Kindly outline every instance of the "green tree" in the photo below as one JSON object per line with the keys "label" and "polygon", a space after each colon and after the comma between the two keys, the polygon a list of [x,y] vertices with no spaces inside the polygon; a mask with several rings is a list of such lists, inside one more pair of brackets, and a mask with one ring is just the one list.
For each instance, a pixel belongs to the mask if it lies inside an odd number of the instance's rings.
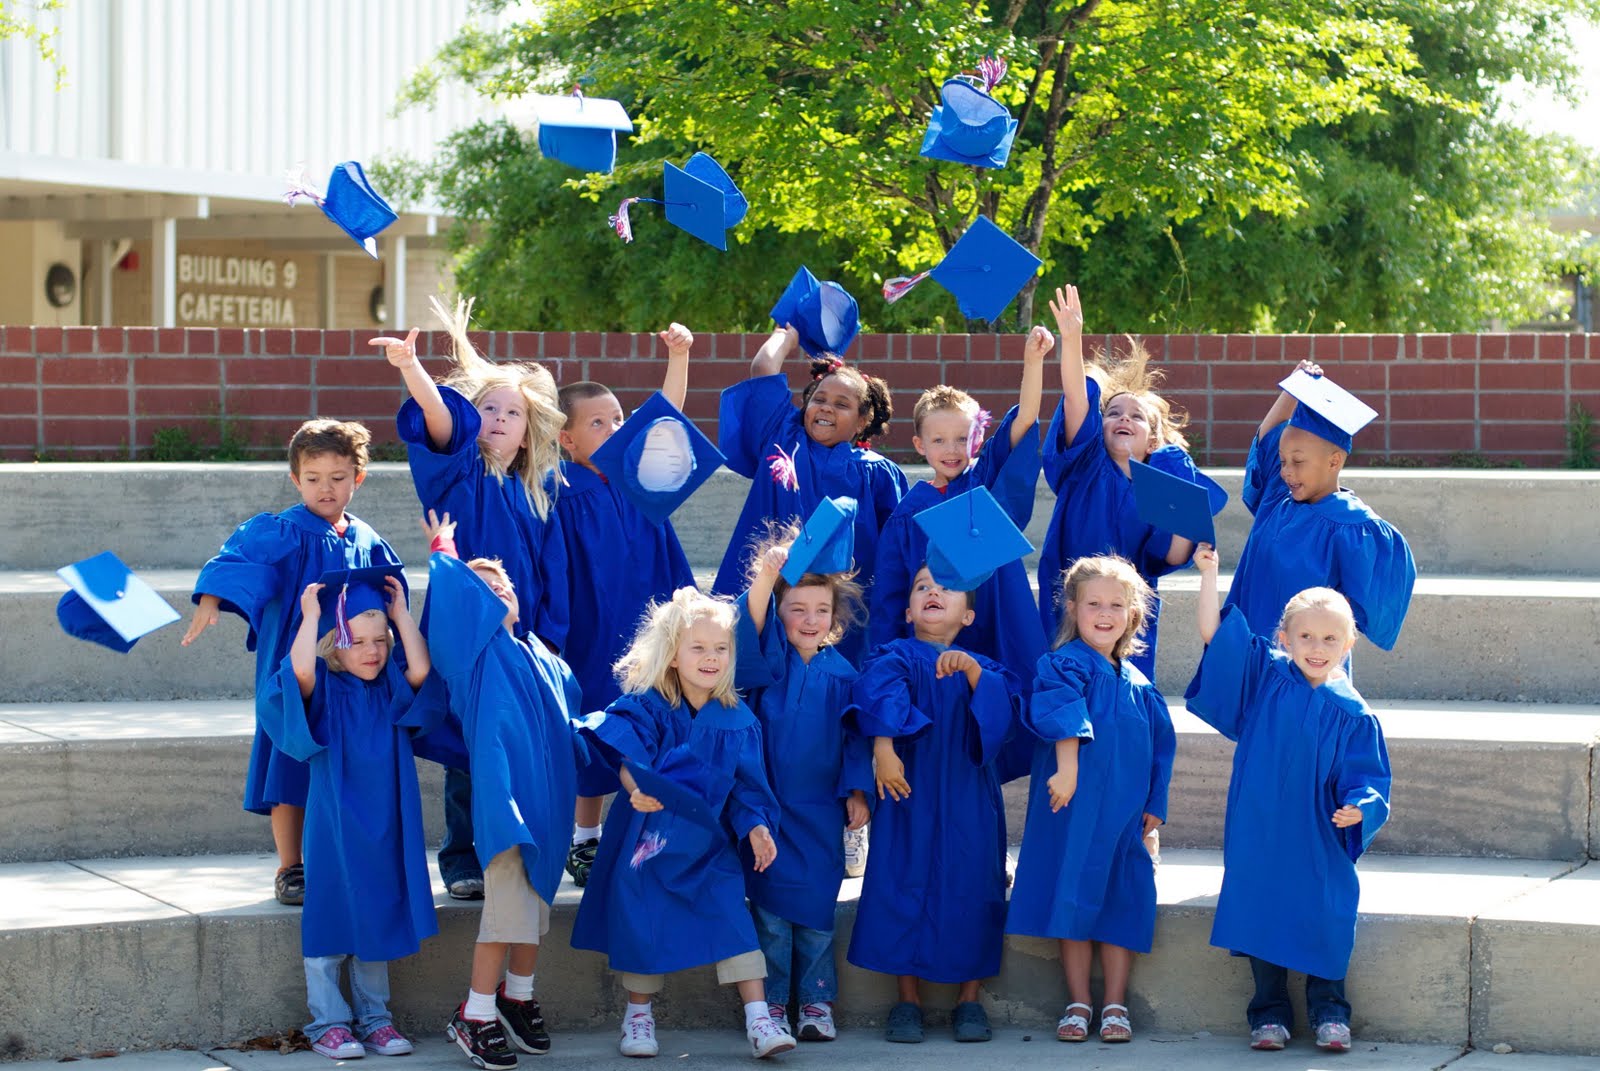
{"label": "green tree", "polygon": [[65,68],[55,47],[55,42],[59,34],[59,26],[52,25],[48,28],[41,26],[39,16],[60,11],[62,7],[62,0],[37,0],[30,2],[23,0],[0,0],[0,41],[18,39],[32,44],[40,58],[55,70],[57,90],[65,85]]}

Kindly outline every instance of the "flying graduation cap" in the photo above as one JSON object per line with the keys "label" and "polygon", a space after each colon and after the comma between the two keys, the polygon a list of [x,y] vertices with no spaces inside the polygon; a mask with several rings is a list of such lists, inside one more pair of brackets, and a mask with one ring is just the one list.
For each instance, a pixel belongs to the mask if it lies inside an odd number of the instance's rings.
{"label": "flying graduation cap", "polygon": [[987,488],[980,485],[970,491],[916,514],[913,519],[928,537],[926,564],[935,581],[949,590],[968,592],[976,590],[999,568],[1032,552],[1034,548]]}
{"label": "flying graduation cap", "polygon": [[396,213],[372,187],[358,161],[349,161],[336,165],[330,176],[325,194],[303,180],[303,168],[290,172],[285,201],[290,206],[303,199],[312,201],[374,259],[378,257],[375,236],[397,219]]}
{"label": "flying graduation cap", "polygon": [[316,581],[323,586],[318,596],[322,613],[319,622],[319,636],[336,629],[335,647],[342,650],[349,649],[353,643],[349,621],[360,614],[372,610],[387,611],[388,601],[385,579],[392,576],[404,583],[403,567],[399,565],[386,565],[327,571]]}
{"label": "flying graduation cap", "polygon": [[1298,403],[1289,420],[1290,425],[1312,433],[1348,453],[1353,449],[1353,436],[1379,415],[1377,411],[1325,376],[1314,376],[1302,370],[1297,370],[1278,384],[1280,388],[1295,398]]}
{"label": "flying graduation cap", "polygon": [[540,151],[544,156],[587,172],[611,173],[615,165],[617,132],[630,133],[635,129],[622,104],[616,100],[586,97],[575,88],[570,95],[534,95],[532,102],[538,125],[538,142]]}
{"label": "flying graduation cap", "polygon": [[890,278],[882,285],[885,302],[894,303],[925,278],[931,277],[956,297],[962,315],[970,319],[996,320],[1010,302],[1037,272],[1042,262],[987,218],[979,215],[936,267],[909,277]]}
{"label": "flying graduation cap", "polygon": [[681,745],[663,754],[655,769],[630,761],[627,765],[639,789],[662,803],[665,811],[691,821],[712,833],[722,834],[720,806],[714,811],[711,800],[725,801],[733,781],[690,752],[686,746]]}
{"label": "flying graduation cap", "polygon": [[698,151],[680,168],[670,162],[663,163],[663,199],[630,197],[623,200],[609,222],[625,243],[632,243],[633,237],[629,213],[630,206],[640,202],[664,205],[668,222],[722,251],[726,249],[726,231],[740,223],[748,212],[748,202],[724,169],[708,154]]}
{"label": "flying graduation cap", "polygon": [[786,563],[780,575],[790,586],[798,584],[805,574],[832,574],[849,572],[853,566],[855,520],[858,506],[855,499],[844,497],[822,499],[806,521],[802,531],[790,547]]}
{"label": "flying graduation cap", "polygon": [[593,464],[653,523],[660,524],[691,496],[727,459],[667,398],[659,391],[646,400],[592,455]]}
{"label": "flying graduation cap", "polygon": [[922,156],[979,167],[999,169],[1006,165],[1018,125],[1006,107],[991,96],[993,88],[1006,74],[1006,64],[1003,59],[989,57],[979,62],[978,77],[960,76],[946,80],[941,89],[942,105],[933,109],[920,152]]}
{"label": "flying graduation cap", "polygon": [[1184,537],[1198,543],[1217,544],[1213,519],[1213,499],[1210,488],[1148,464],[1131,460],[1130,469],[1138,516],[1141,521],[1161,531]]}
{"label": "flying graduation cap", "polygon": [[859,310],[856,300],[839,284],[833,281],[821,282],[805,267],[801,266],[771,311],[771,317],[777,325],[795,327],[800,345],[812,357],[844,354],[859,332]]}
{"label": "flying graduation cap", "polygon": [[143,580],[137,576],[110,550],[59,569],[56,574],[71,588],[59,600],[57,606],[58,622],[69,635],[104,646],[123,654],[130,651],[139,638],[180,619],[180,614]]}

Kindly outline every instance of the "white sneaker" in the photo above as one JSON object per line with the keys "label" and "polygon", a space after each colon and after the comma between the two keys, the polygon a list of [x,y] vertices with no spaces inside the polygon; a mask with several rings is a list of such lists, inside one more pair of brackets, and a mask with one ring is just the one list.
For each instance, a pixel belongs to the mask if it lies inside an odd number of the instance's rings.
{"label": "white sneaker", "polygon": [[868,849],[868,838],[867,827],[863,826],[860,830],[845,830],[843,837],[845,860],[845,875],[851,878],[859,878],[864,875]]}
{"label": "white sneaker", "polygon": [[653,1057],[658,1054],[659,1048],[655,1033],[655,1023],[652,1015],[644,1014],[635,1014],[625,1019],[622,1025],[619,1051],[625,1057]]}
{"label": "white sneaker", "polygon": [[768,1001],[768,1008],[769,1016],[778,1027],[786,1032],[792,1033],[788,1020],[786,1006]]}
{"label": "white sneaker", "polygon": [[795,1039],[768,1016],[764,1016],[755,1020],[747,1029],[747,1037],[751,1043],[753,1056],[760,1059],[792,1050],[796,1045]]}
{"label": "white sneaker", "polygon": [[836,1039],[837,1033],[831,1013],[831,1004],[824,1002],[805,1004],[801,1010],[798,1033],[799,1039],[807,1041],[831,1041]]}

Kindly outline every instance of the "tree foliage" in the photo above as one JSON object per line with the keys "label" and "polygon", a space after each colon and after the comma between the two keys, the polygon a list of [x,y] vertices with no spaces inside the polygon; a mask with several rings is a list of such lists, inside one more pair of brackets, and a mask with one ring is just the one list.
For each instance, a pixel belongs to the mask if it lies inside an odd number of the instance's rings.
{"label": "tree foliage", "polygon": [[40,16],[61,11],[63,0],[0,0],[0,42],[15,39],[29,43],[42,61],[50,65],[54,72],[58,91],[65,85],[66,70],[54,45],[59,34],[59,26],[53,24],[48,27],[41,25]]}

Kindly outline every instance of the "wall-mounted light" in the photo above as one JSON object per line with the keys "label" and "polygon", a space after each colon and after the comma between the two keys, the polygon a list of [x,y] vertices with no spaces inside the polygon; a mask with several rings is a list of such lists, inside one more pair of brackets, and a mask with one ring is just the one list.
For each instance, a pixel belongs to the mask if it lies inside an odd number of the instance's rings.
{"label": "wall-mounted light", "polygon": [[51,265],[47,271],[45,282],[45,296],[52,307],[61,308],[72,304],[76,296],[77,281],[74,273],[68,265],[59,262]]}
{"label": "wall-mounted light", "polygon": [[384,287],[380,285],[372,289],[369,299],[369,311],[374,323],[382,325],[387,322],[387,314]]}

